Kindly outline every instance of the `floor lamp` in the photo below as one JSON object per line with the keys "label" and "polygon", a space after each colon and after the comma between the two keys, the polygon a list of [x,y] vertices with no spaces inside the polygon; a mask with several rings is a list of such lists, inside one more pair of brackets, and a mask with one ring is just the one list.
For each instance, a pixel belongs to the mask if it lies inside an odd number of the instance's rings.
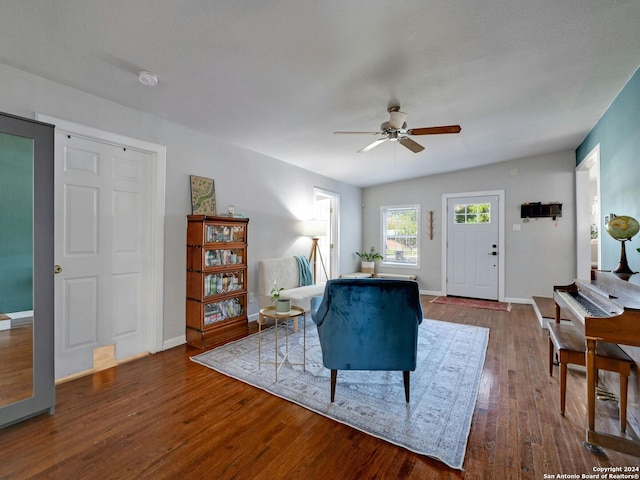
{"label": "floor lamp", "polygon": [[317,261],[319,257],[326,278],[329,278],[318,243],[320,236],[326,236],[326,222],[321,220],[307,220],[304,225],[304,231],[305,235],[312,237],[312,244],[309,258],[309,262],[312,266],[314,284],[316,281]]}

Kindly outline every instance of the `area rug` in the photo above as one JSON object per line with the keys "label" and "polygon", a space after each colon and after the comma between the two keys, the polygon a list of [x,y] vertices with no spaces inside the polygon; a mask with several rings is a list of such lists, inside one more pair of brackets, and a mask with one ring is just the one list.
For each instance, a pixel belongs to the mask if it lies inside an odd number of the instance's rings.
{"label": "area rug", "polygon": [[435,303],[451,305],[455,305],[501,311],[511,311],[511,303],[492,301],[459,297],[439,296],[434,299],[430,302]]}
{"label": "area rug", "polygon": [[[402,374],[398,372],[358,371],[339,371],[334,404],[330,402],[330,371],[324,367],[315,324],[308,318],[306,325],[306,369],[293,363],[302,363],[303,341],[303,327],[296,334],[289,330],[289,362],[280,369],[275,383],[275,365],[258,364],[258,333],[192,357],[194,361],[352,427],[417,453],[434,458],[455,469],[462,469],[468,436],[483,369],[490,329],[425,319],[419,329],[418,360],[416,371],[411,372],[411,396],[409,405],[405,400]],[[275,328],[271,327],[261,333],[262,357],[263,361],[273,361],[275,357]],[[278,337],[278,351],[281,356],[285,353],[284,331],[281,325]]]}

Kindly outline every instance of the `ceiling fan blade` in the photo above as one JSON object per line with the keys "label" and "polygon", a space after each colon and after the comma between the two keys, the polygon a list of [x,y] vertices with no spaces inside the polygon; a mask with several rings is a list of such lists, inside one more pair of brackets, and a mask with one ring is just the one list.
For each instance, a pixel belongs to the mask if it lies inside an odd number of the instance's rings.
{"label": "ceiling fan blade", "polygon": [[381,132],[373,132],[353,131],[336,131],[332,133],[334,134],[338,134],[340,135],[345,134],[349,134],[368,135],[377,135],[381,133]]}
{"label": "ceiling fan blade", "polygon": [[411,139],[407,137],[403,137],[399,139],[397,141],[410,150],[415,153],[418,153],[425,149],[424,148],[424,147],[419,144]]}
{"label": "ceiling fan blade", "polygon": [[372,149],[378,145],[385,142],[390,138],[388,137],[384,137],[386,138],[379,139],[368,145],[357,151],[357,153],[364,153]]}
{"label": "ceiling fan blade", "polygon": [[447,126],[443,126],[420,128],[415,128],[406,131],[410,135],[425,135],[448,134],[453,134],[460,133],[461,129],[460,125],[451,125]]}

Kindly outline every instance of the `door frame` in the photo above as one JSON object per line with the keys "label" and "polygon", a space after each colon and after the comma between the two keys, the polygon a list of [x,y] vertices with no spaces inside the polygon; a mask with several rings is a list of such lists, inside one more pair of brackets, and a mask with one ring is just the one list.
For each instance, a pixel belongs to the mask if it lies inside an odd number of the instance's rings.
{"label": "door frame", "polygon": [[340,236],[339,229],[340,223],[339,219],[340,215],[340,194],[335,192],[318,187],[313,187],[313,201],[315,205],[319,198],[329,198],[330,204],[329,231],[328,245],[329,255],[329,271],[328,273],[329,279],[337,276],[339,261],[340,250],[339,245],[339,240]]}
{"label": "door frame", "polygon": [[147,343],[149,352],[154,353],[164,350],[164,307],[163,303],[164,281],[164,235],[165,213],[166,179],[166,147],[161,145],[152,143],[79,124],[48,115],[36,113],[37,120],[55,125],[55,131],[98,142],[106,143],[140,151],[151,155],[153,160],[152,170],[153,174],[152,189],[151,234],[152,239],[151,266],[150,278],[152,295],[149,330],[149,337]]}
{"label": "door frame", "polygon": [[[592,213],[598,220],[597,267],[601,268],[601,249],[603,228],[599,201],[601,197],[600,186],[600,144],[597,144],[585,157],[576,168],[575,172],[576,194],[576,278],[589,281],[591,277],[591,243],[590,238]],[[591,198],[590,185],[592,181],[596,183],[596,198]]]}
{"label": "door frame", "polygon": [[447,253],[448,235],[447,207],[449,199],[467,197],[498,196],[498,212],[499,216],[498,223],[498,280],[498,301],[505,302],[505,205],[505,190],[493,190],[491,191],[469,192],[450,193],[442,195],[441,219],[442,227],[441,268],[442,274],[441,278],[442,294],[447,296],[448,257]]}

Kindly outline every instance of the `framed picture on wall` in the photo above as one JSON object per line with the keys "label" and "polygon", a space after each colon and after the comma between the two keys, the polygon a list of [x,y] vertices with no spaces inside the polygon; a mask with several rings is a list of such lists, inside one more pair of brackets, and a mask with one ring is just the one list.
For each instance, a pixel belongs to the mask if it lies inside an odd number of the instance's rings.
{"label": "framed picture on wall", "polygon": [[190,177],[191,192],[192,214],[216,215],[216,201],[214,180],[208,178],[192,175]]}

